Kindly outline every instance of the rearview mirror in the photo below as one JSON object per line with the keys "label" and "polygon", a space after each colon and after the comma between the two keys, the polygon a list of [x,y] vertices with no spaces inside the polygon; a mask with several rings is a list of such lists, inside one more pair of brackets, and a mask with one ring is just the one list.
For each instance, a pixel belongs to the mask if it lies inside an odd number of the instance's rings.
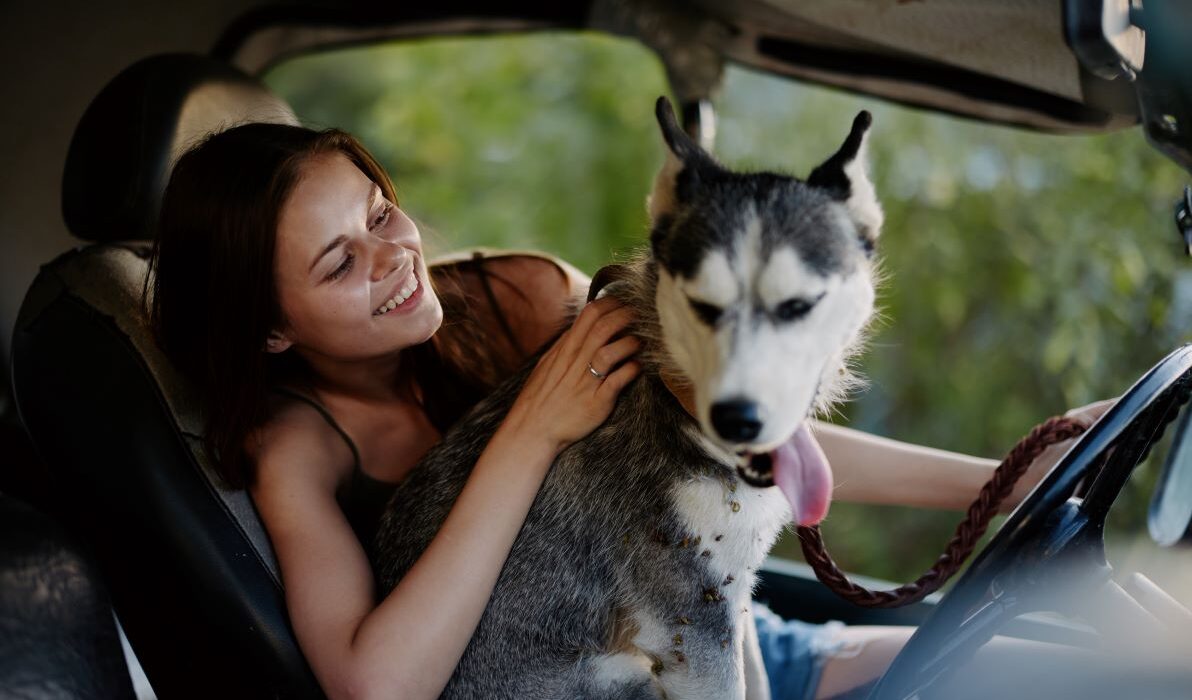
{"label": "rearview mirror", "polygon": [[1143,130],[1152,145],[1187,170],[1192,171],[1192,74],[1186,69],[1192,54],[1187,37],[1192,25],[1192,5],[1178,1],[1142,3],[1130,0],[1064,0],[1063,9],[1066,40],[1079,61],[1089,72],[1105,80],[1123,79],[1132,81],[1136,93]]}
{"label": "rearview mirror", "polygon": [[1192,543],[1192,432],[1188,429],[1192,418],[1192,403],[1184,406],[1178,419],[1170,448],[1152,498],[1148,515],[1148,528],[1153,541],[1162,546],[1170,546],[1181,542]]}

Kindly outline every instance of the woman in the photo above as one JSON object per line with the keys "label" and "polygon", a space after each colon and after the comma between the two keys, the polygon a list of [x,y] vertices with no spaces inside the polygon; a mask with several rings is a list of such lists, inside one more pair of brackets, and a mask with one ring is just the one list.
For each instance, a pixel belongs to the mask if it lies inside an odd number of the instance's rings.
{"label": "woman", "polygon": [[[273,544],[285,584],[286,603],[298,642],[328,697],[434,698],[443,689],[479,620],[505,558],[555,455],[605,420],[618,393],[638,374],[636,338],[621,334],[630,320],[627,310],[604,298],[588,305],[541,357],[507,418],[486,447],[445,524],[412,570],[389,595],[377,601],[365,549],[387,495],[458,417],[555,333],[567,315],[566,300],[587,286],[582,274],[544,256],[507,256],[428,271],[417,228],[399,207],[388,176],[358,142],[343,133],[255,123],[216,134],[178,160],[165,195],[153,260],[151,319],[163,349],[200,388],[207,417],[207,445],[227,482],[248,487]],[[989,475],[993,463],[862,436],[842,428],[820,431],[841,486],[837,496],[865,501],[963,507]],[[762,609],[758,612],[763,656],[778,698],[833,694],[877,676],[905,638],[905,631],[788,625]],[[870,479],[865,464],[883,463]]]}

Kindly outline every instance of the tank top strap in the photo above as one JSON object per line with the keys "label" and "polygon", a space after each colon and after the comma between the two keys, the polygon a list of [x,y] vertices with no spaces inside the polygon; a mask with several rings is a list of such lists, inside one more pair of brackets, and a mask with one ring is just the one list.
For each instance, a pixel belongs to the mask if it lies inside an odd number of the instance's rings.
{"label": "tank top strap", "polygon": [[480,280],[488,302],[501,329],[519,356],[524,358],[527,354],[509,323],[507,318],[498,303],[489,279],[489,274],[484,263],[485,256],[482,250],[477,249],[473,251],[471,260]]}
{"label": "tank top strap", "polygon": [[481,246],[466,248],[436,257],[428,263],[432,268],[470,265],[478,275],[488,303],[503,333],[509,340],[513,348],[523,356],[527,354],[513,331],[492,290],[489,273],[484,262],[488,260],[511,257],[526,257],[539,259],[551,263],[568,281],[572,296],[581,295],[587,292],[590,280],[586,274],[560,257],[545,252],[525,249],[501,249]]}
{"label": "tank top strap", "polygon": [[338,423],[331,414],[328,409],[314,398],[293,390],[282,387],[273,387],[274,392],[307,404],[316,410],[328,424],[332,428],[340,435],[352,453],[354,464],[354,472],[362,472],[360,455],[358,449],[348,434]]}
{"label": "tank top strap", "polygon": [[390,498],[398,485],[376,479],[364,472],[358,449],[348,434],[338,423],[327,408],[312,397],[290,389],[274,387],[276,393],[304,403],[315,409],[323,418],[343,439],[351,451],[354,463],[349,480],[336,493],[336,498],[357,538],[367,551],[370,547],[381,517]]}

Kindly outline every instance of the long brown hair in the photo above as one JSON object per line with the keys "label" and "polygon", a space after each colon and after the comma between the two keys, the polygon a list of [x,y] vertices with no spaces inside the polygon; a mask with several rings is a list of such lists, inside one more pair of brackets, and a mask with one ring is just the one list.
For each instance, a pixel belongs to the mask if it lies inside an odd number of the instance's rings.
{"label": "long brown hair", "polygon": [[[150,322],[162,350],[198,388],[205,419],[205,444],[213,465],[230,486],[250,484],[254,472],[245,449],[248,434],[268,420],[269,388],[288,383],[302,383],[309,370],[295,352],[267,353],[263,350],[269,331],[284,325],[273,270],[279,212],[298,181],[302,164],[313,155],[340,151],[380,188],[388,200],[397,202],[393,183],[375,158],[353,136],[336,129],[318,131],[291,125],[252,123],[218,132],[184,154],[175,166],[163,198],[144,296]],[[494,357],[481,355],[481,348],[491,347],[470,310],[458,279],[438,271],[430,281],[443,306],[445,322],[431,340],[406,351],[412,370],[407,376],[421,387],[425,411],[440,432],[448,427],[511,370]]]}

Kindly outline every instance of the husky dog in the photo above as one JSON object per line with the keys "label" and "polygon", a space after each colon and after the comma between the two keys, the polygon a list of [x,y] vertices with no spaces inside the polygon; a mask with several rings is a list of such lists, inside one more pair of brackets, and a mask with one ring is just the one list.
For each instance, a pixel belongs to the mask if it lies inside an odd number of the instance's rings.
{"label": "husky dog", "polygon": [[[828,465],[807,434],[806,418],[842,397],[851,377],[846,365],[874,308],[872,255],[882,216],[861,161],[869,113],[859,113],[843,146],[804,181],[774,173],[730,173],[697,146],[678,126],[668,101],[660,97],[656,112],[669,153],[648,203],[652,224],[649,249],[607,290],[635,310],[643,373],[622,394],[606,423],[558,455],[527,516],[475,632],[442,696],[449,699],[704,698],[720,700],[745,697],[744,652],[756,649],[749,609],[755,571],[787,522],[815,523],[826,514],[832,483]],[[476,461],[530,372],[528,366],[466,416],[402,483],[383,519],[373,555],[381,591],[389,591],[410,568],[437,532]]]}

